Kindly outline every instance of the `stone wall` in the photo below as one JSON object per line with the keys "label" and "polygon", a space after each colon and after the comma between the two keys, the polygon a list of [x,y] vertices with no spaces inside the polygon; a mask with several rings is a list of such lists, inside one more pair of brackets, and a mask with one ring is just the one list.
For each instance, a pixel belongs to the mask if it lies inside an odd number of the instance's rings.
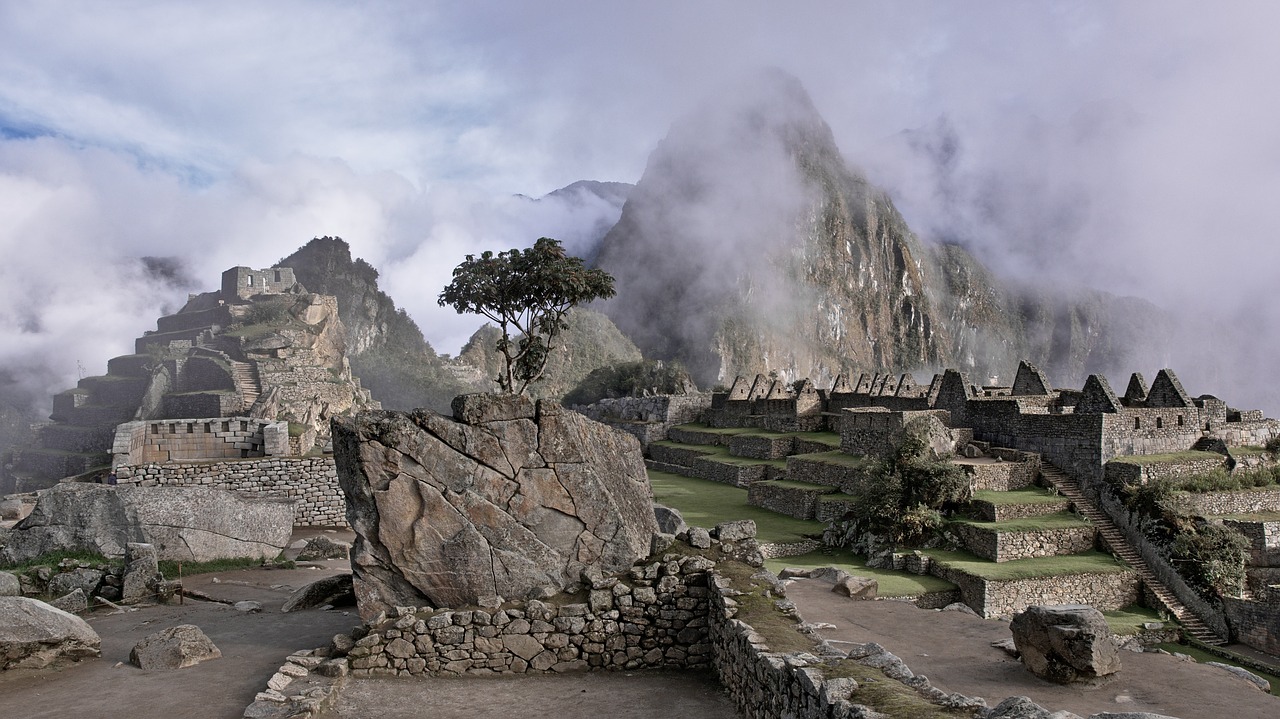
{"label": "stone wall", "polygon": [[1273,521],[1253,521],[1225,519],[1222,524],[1235,529],[1249,539],[1251,547],[1255,551],[1280,548],[1280,519]]}
{"label": "stone wall", "polygon": [[729,441],[730,453],[736,456],[760,459],[782,459],[792,454],[795,450],[795,443],[793,437],[789,436],[763,435],[754,435],[748,434],[731,436]]}
{"label": "stone wall", "polygon": [[687,395],[661,395],[642,397],[628,397],[604,399],[589,406],[575,406],[571,409],[598,421],[633,435],[641,442],[642,447],[647,447],[650,442],[666,439],[671,427],[700,421],[704,411],[710,407],[711,395],[703,393]]}
{"label": "stone wall", "polygon": [[970,501],[970,506],[977,511],[979,518],[984,521],[1002,521],[1033,517],[1067,510],[1070,504],[1069,500],[1063,498],[1061,502],[1052,504],[1042,503],[1008,504],[998,504],[987,501],[975,499]]}
{"label": "stone wall", "polygon": [[333,457],[281,457],[207,463],[150,463],[116,466],[119,485],[134,484],[145,486],[207,486],[235,491],[253,496],[294,499],[294,526],[347,527],[345,500],[338,483]]}
{"label": "stone wall", "polygon": [[1256,488],[1234,491],[1200,492],[1176,492],[1170,501],[1183,512],[1204,516],[1214,516],[1268,512],[1280,512],[1280,488]]}
{"label": "stone wall", "polygon": [[444,675],[582,671],[592,669],[629,670],[660,667],[705,668],[711,665],[711,647],[708,641],[708,572],[716,563],[699,556],[666,555],[663,560],[635,566],[628,576],[597,582],[587,602],[557,606],[535,600],[498,610],[433,611],[408,608],[397,611],[399,616],[371,622],[369,634],[358,640],[349,654],[353,675]]}
{"label": "stone wall", "polygon": [[286,422],[244,417],[213,417],[200,419],[177,419],[127,422],[118,426],[112,446],[112,467],[175,461],[196,461],[284,455],[288,453],[288,427]]}
{"label": "stone wall", "polygon": [[1069,527],[1031,531],[999,531],[995,528],[966,522],[952,522],[947,527],[959,536],[969,551],[977,556],[997,562],[1002,562],[1026,558],[1077,554],[1094,548],[1096,531],[1092,526]]}
{"label": "stone wall", "polygon": [[1087,596],[1089,604],[1103,611],[1119,609],[1138,602],[1140,582],[1135,572],[1129,570],[1110,573],[1090,573],[1004,580],[989,580],[962,572],[935,561],[931,563],[930,573],[958,585],[963,602],[985,618],[1008,617],[1032,605],[1047,604],[1077,603]]}
{"label": "stone wall", "polygon": [[1034,464],[1021,462],[986,462],[962,459],[957,459],[953,461],[970,477],[970,485],[974,491],[983,490],[1007,491],[1032,486],[1038,477],[1038,463]]}
{"label": "stone wall", "polygon": [[814,519],[819,498],[824,494],[832,491],[828,488],[798,485],[788,481],[781,482],[755,482],[748,487],[748,505],[763,508],[779,514],[799,519]]}
{"label": "stone wall", "polygon": [[1263,601],[1253,601],[1229,597],[1223,597],[1225,614],[1230,624],[1233,639],[1261,651],[1274,655],[1280,655],[1280,622],[1276,621],[1280,614],[1280,596],[1272,594]]}
{"label": "stone wall", "polygon": [[[858,463],[840,462],[826,462],[810,457],[792,456],[787,458],[787,478],[794,481],[835,487],[846,493],[855,493],[867,483],[881,481],[880,464],[870,460]],[[845,461],[853,458],[841,456]]]}
{"label": "stone wall", "polygon": [[1227,456],[1211,453],[1204,453],[1208,456],[1195,459],[1181,459],[1166,461],[1128,462],[1122,459],[1117,459],[1107,462],[1104,468],[1104,478],[1109,483],[1135,486],[1155,481],[1178,478],[1209,473],[1216,469],[1224,469],[1227,460]]}

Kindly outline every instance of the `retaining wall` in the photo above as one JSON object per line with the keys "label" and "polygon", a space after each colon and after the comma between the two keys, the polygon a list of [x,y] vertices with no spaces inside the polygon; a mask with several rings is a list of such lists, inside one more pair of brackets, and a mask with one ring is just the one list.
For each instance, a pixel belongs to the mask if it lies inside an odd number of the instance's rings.
{"label": "retaining wall", "polygon": [[1212,492],[1176,492],[1171,499],[1172,503],[1184,512],[1205,516],[1213,516],[1267,512],[1280,512],[1280,488],[1252,488],[1247,490]]}
{"label": "retaining wall", "polygon": [[995,528],[964,522],[953,522],[947,526],[960,537],[969,551],[977,556],[997,562],[1002,562],[1027,558],[1077,554],[1094,548],[1096,532],[1092,526],[1069,527],[1031,531],[999,531]]}
{"label": "retaining wall", "polygon": [[330,456],[317,457],[281,457],[207,463],[152,463],[119,466],[115,468],[119,484],[137,484],[143,486],[209,486],[264,497],[295,499],[294,526],[347,527],[345,499],[338,483],[334,459]]}
{"label": "retaining wall", "polygon": [[1119,609],[1138,602],[1140,582],[1135,572],[1091,573],[1005,580],[990,580],[962,572],[935,561],[931,563],[929,573],[958,585],[963,602],[985,618],[1008,617],[1033,605],[1044,604],[1087,603],[1103,611]]}

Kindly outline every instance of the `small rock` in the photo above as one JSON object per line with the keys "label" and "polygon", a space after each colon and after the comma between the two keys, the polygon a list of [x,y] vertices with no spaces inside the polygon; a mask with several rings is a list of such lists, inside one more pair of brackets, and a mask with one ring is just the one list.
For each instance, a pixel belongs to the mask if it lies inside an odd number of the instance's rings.
{"label": "small rock", "polygon": [[693,548],[700,549],[708,549],[711,545],[710,534],[708,530],[700,527],[691,527],[688,531],[688,542]]}
{"label": "small rock", "polygon": [[88,611],[88,602],[83,589],[77,588],[61,597],[49,603],[50,605],[67,612],[74,614],[79,614]]}
{"label": "small rock", "polygon": [[812,572],[811,568],[788,567],[781,570],[778,575],[780,579],[805,578],[810,578]]}
{"label": "small rock", "polygon": [[221,652],[205,634],[197,626],[188,624],[174,627],[149,635],[136,645],[130,653],[130,662],[144,670],[172,670],[193,666],[204,661],[221,657]]}
{"label": "small rock", "polygon": [[735,542],[747,539],[755,538],[757,535],[757,530],[755,522],[751,520],[736,520],[738,521],[727,522],[716,525],[716,536],[719,541],[724,542]]}
{"label": "small rock", "polygon": [[477,605],[484,609],[496,610],[500,608],[505,601],[503,597],[496,595],[486,595],[478,598]]}
{"label": "small rock", "polygon": [[1010,656],[1016,659],[1020,657],[1020,654],[1012,637],[1010,637],[1003,640],[992,642],[991,641],[990,646],[1002,650]]}
{"label": "small rock", "polygon": [[981,617],[978,613],[966,604],[962,602],[954,602],[942,608],[940,611],[947,611],[964,613],[976,617]]}
{"label": "small rock", "polygon": [[847,576],[833,585],[832,591],[843,596],[860,600],[870,600],[875,599],[878,593],[878,581],[872,578],[857,576]]}
{"label": "small rock", "polygon": [[348,559],[351,545],[345,542],[333,540],[324,536],[317,536],[307,541],[297,557],[297,561],[312,561],[330,559]]}
{"label": "small rock", "polygon": [[260,613],[262,608],[260,603],[256,601],[245,600],[236,602],[233,606],[235,610],[246,613]]}
{"label": "small rock", "polygon": [[1270,683],[1261,677],[1243,668],[1218,662],[1205,662],[1209,666],[1213,666],[1219,668],[1247,681],[1265,693],[1269,693],[1271,689]]}
{"label": "small rock", "polygon": [[277,691],[283,691],[293,680],[293,678],[281,673],[276,673],[268,680],[267,684],[268,688]]}

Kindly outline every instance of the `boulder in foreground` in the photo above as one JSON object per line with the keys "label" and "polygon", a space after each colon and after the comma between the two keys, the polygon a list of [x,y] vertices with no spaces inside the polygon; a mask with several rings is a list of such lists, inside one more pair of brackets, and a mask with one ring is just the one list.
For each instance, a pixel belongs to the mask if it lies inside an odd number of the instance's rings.
{"label": "boulder in foreground", "polygon": [[66,663],[100,655],[100,637],[83,619],[34,599],[23,597],[0,597],[0,669],[31,668],[42,668]]}
{"label": "boulder in foreground", "polygon": [[523,396],[465,395],[454,399],[454,419],[429,412],[369,412],[333,421],[334,455],[356,538],[352,554],[355,590],[362,617],[398,606],[457,607],[476,604],[483,596],[523,598],[548,589],[562,590],[579,581],[583,568],[596,566],[605,574],[623,571],[648,554],[657,526],[640,446],[635,438],[544,400],[535,404]]}
{"label": "boulder in foreground", "polygon": [[1010,627],[1015,645],[1028,669],[1041,678],[1061,684],[1090,681],[1119,671],[1121,667],[1119,652],[1114,636],[1100,611],[1088,605],[1066,604],[1046,606],[1042,605],[1032,606],[1013,618]]}
{"label": "boulder in foreground", "polygon": [[173,670],[193,666],[204,661],[222,657],[221,652],[205,634],[195,625],[186,624],[169,628],[147,636],[140,641],[130,652],[130,662],[145,670]]}

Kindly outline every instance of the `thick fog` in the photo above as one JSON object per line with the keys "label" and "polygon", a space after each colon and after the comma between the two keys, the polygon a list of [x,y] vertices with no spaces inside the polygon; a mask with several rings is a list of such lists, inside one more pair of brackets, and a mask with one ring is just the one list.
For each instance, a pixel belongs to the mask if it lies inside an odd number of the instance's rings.
{"label": "thick fog", "polygon": [[619,212],[616,204],[591,198],[528,200],[582,179],[635,182],[670,123],[752,67],[778,66],[803,82],[850,162],[888,190],[922,238],[963,242],[1000,274],[1056,285],[1079,284],[1148,299],[1174,312],[1182,339],[1168,359],[1192,394],[1214,392],[1238,406],[1280,410],[1269,372],[1280,334],[1274,278],[1280,252],[1272,237],[1280,227],[1280,102],[1270,90],[1280,69],[1280,47],[1270,36],[1279,12],[1267,3],[1089,2],[817,2],[788,6],[766,2],[636,3],[615,7],[586,2],[545,2],[3,3],[0,11],[0,381],[38,396],[73,385],[79,373],[98,374],[162,313],[178,308],[190,292],[214,289],[221,271],[235,265],[266,267],[315,236],[338,235],[382,272],[384,289],[410,312],[439,352],[455,352],[480,322],[437,307],[435,297],[465,253],[524,245],[543,235],[562,237],[575,251]]}

